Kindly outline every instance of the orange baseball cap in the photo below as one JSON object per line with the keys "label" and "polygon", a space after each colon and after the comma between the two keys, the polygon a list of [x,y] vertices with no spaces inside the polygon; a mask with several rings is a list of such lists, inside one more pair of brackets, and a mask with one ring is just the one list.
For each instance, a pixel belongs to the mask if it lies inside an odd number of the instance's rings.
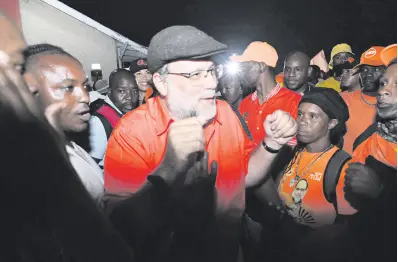
{"label": "orange baseball cap", "polygon": [[362,65],[379,66],[380,66],[384,65],[381,59],[381,57],[380,55],[383,50],[386,47],[378,46],[373,46],[370,48],[361,55],[360,62],[355,68],[356,68]]}
{"label": "orange baseball cap", "polygon": [[397,44],[392,44],[383,49],[380,54],[380,57],[384,65],[387,66],[391,63],[392,60],[397,58]]}
{"label": "orange baseball cap", "polygon": [[255,41],[248,45],[248,46],[241,56],[232,56],[231,55],[230,60],[236,62],[247,62],[249,61],[262,62],[269,66],[274,67],[276,66],[278,60],[278,56],[277,52],[274,47],[273,47],[269,44],[265,42]]}

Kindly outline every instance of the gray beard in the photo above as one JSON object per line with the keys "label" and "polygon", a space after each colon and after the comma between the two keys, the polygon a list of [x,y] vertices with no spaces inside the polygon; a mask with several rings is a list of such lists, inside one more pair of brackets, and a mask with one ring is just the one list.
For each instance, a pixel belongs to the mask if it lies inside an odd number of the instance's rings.
{"label": "gray beard", "polygon": [[197,116],[197,111],[195,110],[184,110],[177,106],[168,103],[168,107],[169,111],[175,120],[182,120],[188,118]]}

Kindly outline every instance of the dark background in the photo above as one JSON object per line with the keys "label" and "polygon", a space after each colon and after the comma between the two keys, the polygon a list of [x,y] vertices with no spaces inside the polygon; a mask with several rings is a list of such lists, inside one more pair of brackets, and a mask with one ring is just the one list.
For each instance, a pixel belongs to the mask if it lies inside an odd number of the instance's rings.
{"label": "dark background", "polygon": [[230,49],[228,55],[234,53],[241,54],[251,41],[266,41],[275,47],[279,54],[278,68],[283,64],[283,59],[291,50],[298,49],[306,52],[312,57],[323,48],[328,60],[332,47],[336,44],[343,42],[350,44],[353,50],[358,56],[372,45],[378,45],[385,46],[397,42],[397,0],[391,0],[252,0],[227,1],[223,0],[161,0],[61,0],[66,4],[113,30],[142,45],[148,46],[151,37],[162,29],[170,25],[185,24],[192,25],[204,31],[218,40],[228,45]]}

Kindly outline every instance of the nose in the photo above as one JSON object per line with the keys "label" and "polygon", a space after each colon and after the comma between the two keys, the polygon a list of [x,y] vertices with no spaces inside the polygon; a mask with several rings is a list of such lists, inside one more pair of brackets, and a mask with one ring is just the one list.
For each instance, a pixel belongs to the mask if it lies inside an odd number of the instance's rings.
{"label": "nose", "polygon": [[288,76],[293,77],[291,76],[295,76],[295,70],[291,70],[288,72]]}
{"label": "nose", "polygon": [[77,99],[78,97],[78,102],[80,103],[84,103],[89,104],[90,100],[89,95],[86,88],[83,86],[79,87],[75,87],[75,91]]}
{"label": "nose", "polygon": [[390,96],[391,94],[390,90],[387,88],[386,87],[388,86],[384,87],[383,87],[378,90],[378,95],[380,98]]}
{"label": "nose", "polygon": [[303,116],[298,116],[297,121],[299,125],[303,126],[307,126],[308,124],[308,118],[302,115]]}
{"label": "nose", "polygon": [[127,101],[131,101],[133,96],[133,91],[131,90],[129,91],[127,91],[125,96],[125,100]]}

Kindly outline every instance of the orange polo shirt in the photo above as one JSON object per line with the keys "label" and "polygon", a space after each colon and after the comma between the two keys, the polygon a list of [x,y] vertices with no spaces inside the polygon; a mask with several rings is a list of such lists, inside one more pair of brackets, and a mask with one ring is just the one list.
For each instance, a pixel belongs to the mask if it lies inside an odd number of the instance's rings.
{"label": "orange polo shirt", "polygon": [[[267,115],[271,114],[278,109],[286,112],[296,119],[298,111],[298,106],[302,96],[286,88],[281,87],[277,82],[276,86],[266,98],[264,103],[261,106],[257,97],[257,91],[243,99],[239,107],[239,111],[246,122],[250,131],[252,135],[253,140],[256,144],[260,144],[265,136],[265,131],[263,127],[263,123]],[[294,138],[287,144],[292,145],[296,145],[297,143],[296,138]]]}
{"label": "orange polo shirt", "polygon": [[293,158],[289,164],[291,168],[285,172],[279,182],[278,191],[280,196],[286,207],[289,214],[295,219],[297,223],[314,228],[333,224],[336,218],[337,213],[344,215],[351,215],[357,212],[346,200],[344,196],[344,178],[346,174],[346,170],[350,161],[347,162],[342,169],[339,179],[336,186],[336,190],[337,212],[332,203],[328,202],[324,193],[324,176],[326,168],[331,158],[338,149],[335,145],[334,147],[323,154],[319,153],[312,153],[305,151],[298,154],[296,158]]}
{"label": "orange polo shirt", "polygon": [[341,96],[346,103],[348,107],[349,111],[349,120],[346,122],[347,132],[344,137],[344,144],[343,149],[351,155],[353,151],[353,145],[357,137],[363,133],[368,127],[374,123],[376,115],[376,97],[372,97],[364,94],[361,95],[361,90],[357,90],[352,92],[344,92],[340,93]]}
{"label": "orange polo shirt", "polygon": [[[146,104],[127,114],[121,119],[110,137],[106,153],[104,170],[106,190],[111,193],[136,192],[145,182],[147,177],[161,162],[165,154],[167,135],[170,125],[173,121],[161,101],[161,97],[155,97],[148,100]],[[236,115],[225,101],[216,100],[217,111],[215,119],[204,128],[206,143],[206,150],[209,154],[209,164],[214,160],[218,161],[218,174],[216,182],[216,186],[218,193],[218,205],[237,207],[240,211],[244,209],[245,177],[248,171],[248,163],[251,152],[257,147],[246,135]]]}
{"label": "orange polo shirt", "polygon": [[365,164],[367,157],[371,155],[377,160],[383,163],[396,169],[397,167],[397,144],[386,140],[377,133],[376,132],[366,140],[359,145],[357,147],[354,151],[352,157],[353,162],[359,162]]}

